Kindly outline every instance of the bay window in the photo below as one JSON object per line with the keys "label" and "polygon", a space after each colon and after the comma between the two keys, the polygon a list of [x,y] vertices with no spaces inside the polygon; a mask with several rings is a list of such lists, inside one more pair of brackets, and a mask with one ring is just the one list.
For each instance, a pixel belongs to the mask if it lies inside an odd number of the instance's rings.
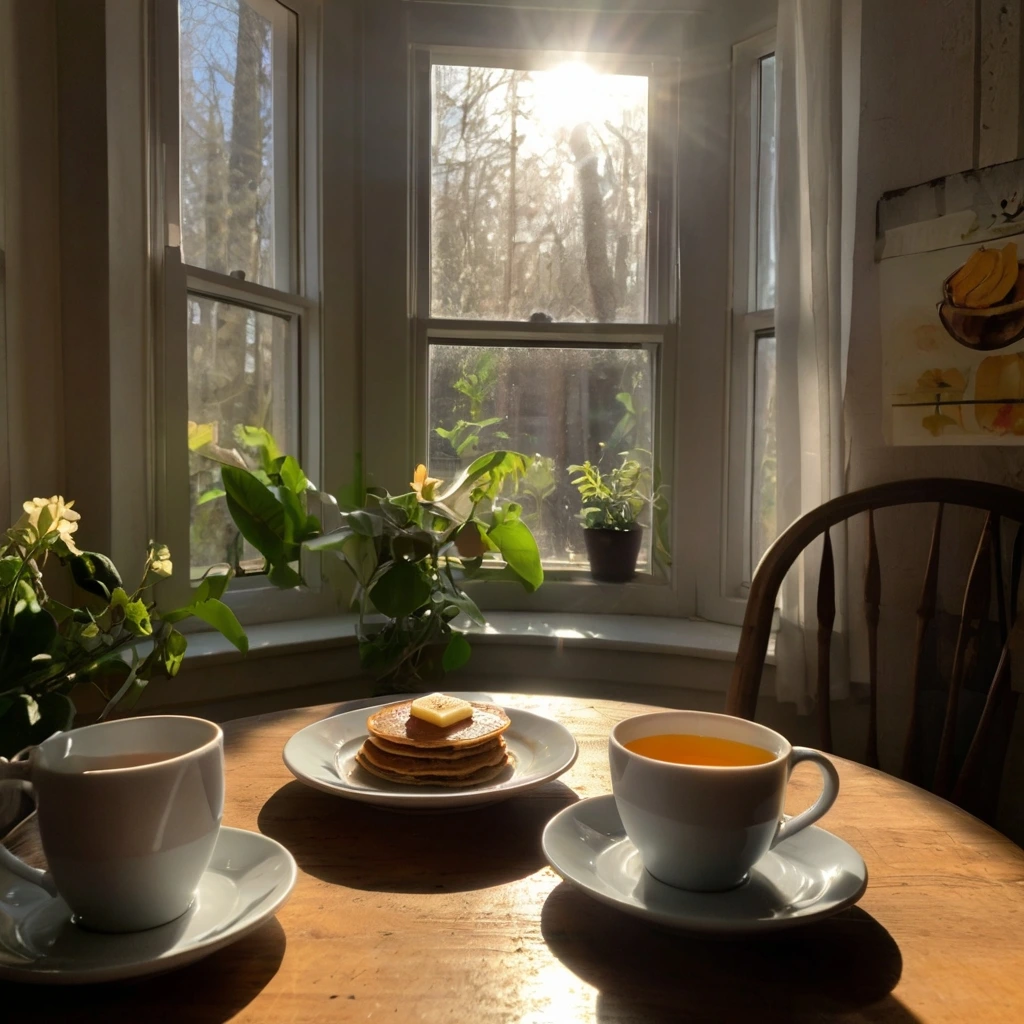
{"label": "bay window", "polygon": [[[214,564],[229,563],[238,576],[230,599],[249,622],[317,614],[334,608],[323,565],[303,565],[310,592],[276,593],[229,519],[212,455],[251,459],[266,431],[332,492],[356,496],[365,484],[406,491],[416,464],[449,481],[483,451],[505,446],[534,457],[529,472],[503,497],[519,502],[541,548],[547,583],[530,596],[496,574],[470,584],[484,608],[695,616],[738,622],[749,574],[774,532],[774,71],[771,35],[733,44],[775,17],[769,0],[701,12],[619,13],[389,0],[323,6],[315,0],[182,0],[155,6],[160,158],[162,325],[156,353],[157,518],[160,536],[187,556],[194,580]],[[668,505],[665,515],[644,514],[645,538],[635,581],[625,585],[595,584],[589,574],[570,467],[588,460],[608,472],[627,452],[643,461]]]}

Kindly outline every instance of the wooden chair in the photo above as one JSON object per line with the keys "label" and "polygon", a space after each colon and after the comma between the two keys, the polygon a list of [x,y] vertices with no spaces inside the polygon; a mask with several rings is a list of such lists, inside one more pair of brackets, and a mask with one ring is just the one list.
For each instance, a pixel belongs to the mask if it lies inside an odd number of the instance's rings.
{"label": "wooden chair", "polygon": [[[882,575],[875,535],[875,511],[892,506],[935,502],[937,506],[919,605],[911,684],[913,702],[904,745],[902,775],[948,798],[987,820],[993,820],[1018,697],[1011,687],[1011,650],[1023,651],[1024,624],[1017,621],[1018,593],[1024,549],[1024,492],[1006,486],[960,479],[928,478],[880,484],[833,499],[794,522],[765,553],[752,580],[737,659],[727,699],[727,713],[753,719],[779,589],[788,570],[809,544],[824,535],[817,601],[817,714],[820,748],[831,751],[832,737],[829,692],[831,640],[836,610],[835,581],[830,528],[860,513],[866,513],[867,561],[864,577],[864,612],[867,624],[869,683],[869,719],[865,762],[878,767],[878,634]],[[944,506],[966,506],[987,512],[966,584],[948,683],[941,737],[933,773],[921,771],[920,699],[927,672],[923,655],[927,631],[935,618]],[[966,756],[957,764],[955,744],[963,684],[977,663],[979,644],[991,610],[994,593],[1001,650]],[[1008,568],[1004,563],[1001,522],[1014,524]]]}

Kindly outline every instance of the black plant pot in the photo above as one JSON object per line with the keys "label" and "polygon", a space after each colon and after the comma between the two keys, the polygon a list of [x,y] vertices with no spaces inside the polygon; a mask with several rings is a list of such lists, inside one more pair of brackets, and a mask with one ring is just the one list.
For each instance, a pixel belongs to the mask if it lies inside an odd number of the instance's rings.
{"label": "black plant pot", "polygon": [[591,570],[591,575],[594,580],[602,582],[621,583],[630,581],[635,575],[636,565],[643,538],[643,528],[638,526],[628,530],[620,530],[605,528],[585,528],[583,532]]}

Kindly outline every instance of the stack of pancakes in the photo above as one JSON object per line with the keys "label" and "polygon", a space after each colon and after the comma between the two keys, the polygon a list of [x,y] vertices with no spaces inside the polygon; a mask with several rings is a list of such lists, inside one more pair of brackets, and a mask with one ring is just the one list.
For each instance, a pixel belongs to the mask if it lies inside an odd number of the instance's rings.
{"label": "stack of pancakes", "polygon": [[411,700],[382,708],[367,719],[368,737],[356,755],[357,762],[366,770],[383,779],[407,785],[453,787],[473,786],[492,780],[501,773],[511,759],[502,734],[511,723],[503,709],[493,705],[473,702],[473,715],[443,728],[410,715]]}

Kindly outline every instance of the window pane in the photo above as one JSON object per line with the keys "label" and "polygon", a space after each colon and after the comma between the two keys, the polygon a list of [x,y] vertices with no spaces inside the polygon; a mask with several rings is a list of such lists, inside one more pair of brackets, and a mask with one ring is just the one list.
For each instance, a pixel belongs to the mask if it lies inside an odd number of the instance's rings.
{"label": "window pane", "polygon": [[[514,498],[524,506],[524,517],[534,533],[546,566],[586,568],[588,563],[578,516],[582,504],[566,467],[589,459],[606,472],[620,463],[622,451],[644,449],[635,455],[650,465],[652,372],[650,352],[642,349],[538,346],[495,347],[432,343],[429,360],[429,470],[432,475],[450,482],[481,453],[507,447],[536,457]],[[649,564],[650,530],[646,530],[640,565]],[[641,516],[641,523],[650,526],[649,511]]]}
{"label": "window pane", "polygon": [[188,402],[190,426],[191,562],[194,576],[215,563],[225,562],[245,570],[259,570],[263,561],[255,550],[244,543],[234,526],[221,491],[220,465],[195,450],[206,445],[244,455],[251,466],[258,451],[245,445],[239,437],[240,427],[262,427],[270,431],[283,451],[297,453],[293,393],[294,371],[288,343],[288,323],[284,318],[208,298],[190,295],[188,301]]}
{"label": "window pane", "polygon": [[275,109],[286,109],[287,97],[274,97],[275,65],[287,56],[277,52],[274,25],[262,12],[268,5],[251,6],[243,0],[180,0],[180,180],[183,259],[186,263],[224,273],[242,272],[246,280],[287,289],[288,268],[279,265],[288,250],[281,233],[287,234],[287,201],[276,208],[287,188],[287,167],[275,166]]}
{"label": "window pane", "polygon": [[775,121],[776,92],[775,85],[775,56],[770,54],[759,61],[760,94],[757,187],[758,191],[756,293],[756,305],[759,310],[773,309],[775,305],[777,232],[776,225],[776,154]]}
{"label": "window pane", "polygon": [[548,319],[583,322],[643,322],[647,316],[647,172],[648,78],[601,72],[578,62],[544,70],[438,65],[432,68],[431,226],[431,316],[503,320]]}
{"label": "window pane", "polygon": [[776,430],[776,340],[774,334],[761,334],[755,340],[754,391],[753,398],[753,445],[751,495],[751,574],[764,553],[777,536],[777,453]]}

